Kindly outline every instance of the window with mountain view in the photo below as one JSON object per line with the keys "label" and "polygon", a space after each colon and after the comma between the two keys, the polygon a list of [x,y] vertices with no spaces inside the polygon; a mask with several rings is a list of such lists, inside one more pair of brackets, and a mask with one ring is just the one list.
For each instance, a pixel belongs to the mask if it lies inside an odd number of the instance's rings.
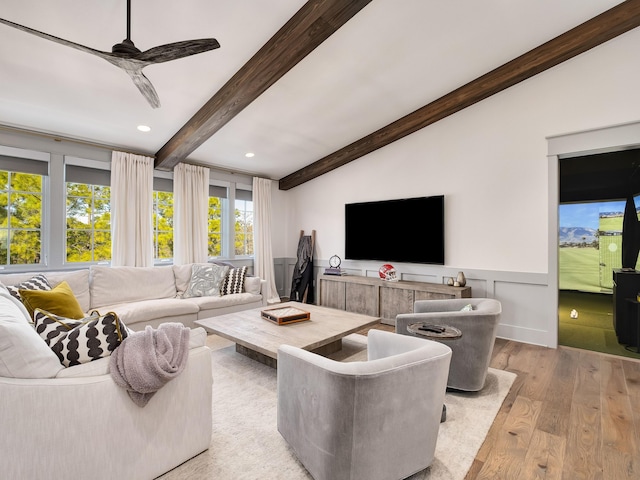
{"label": "window with mountain view", "polygon": [[[559,290],[575,290],[599,293],[613,291],[613,270],[622,268],[622,235],[625,200],[564,204],[559,205]],[[639,203],[636,196],[636,207]]]}

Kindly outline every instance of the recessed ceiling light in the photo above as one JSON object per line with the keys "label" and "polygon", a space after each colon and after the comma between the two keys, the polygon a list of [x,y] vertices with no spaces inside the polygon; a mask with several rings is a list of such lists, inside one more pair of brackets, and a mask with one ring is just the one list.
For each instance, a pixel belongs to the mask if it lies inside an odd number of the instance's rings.
{"label": "recessed ceiling light", "polygon": [[148,132],[152,129],[148,126],[144,125],[138,125],[137,128],[139,131],[144,132]]}
{"label": "recessed ceiling light", "polygon": [[247,152],[245,155],[245,157],[250,158],[254,157],[256,155],[252,152]]}

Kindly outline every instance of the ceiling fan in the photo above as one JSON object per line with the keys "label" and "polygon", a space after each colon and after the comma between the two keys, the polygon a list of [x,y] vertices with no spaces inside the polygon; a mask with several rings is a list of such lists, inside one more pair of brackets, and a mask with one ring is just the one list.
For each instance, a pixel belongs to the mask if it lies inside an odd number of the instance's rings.
{"label": "ceiling fan", "polygon": [[160,108],[159,98],[153,86],[147,77],[142,73],[142,69],[150,64],[161,63],[209,51],[220,47],[219,42],[213,38],[182,41],[154,47],[143,52],[136,48],[130,37],[131,1],[127,0],[127,36],[122,42],[113,46],[111,53],[98,50],[67,40],[0,18],[0,23],[78,50],[95,55],[122,69],[130,76],[134,83],[153,108]]}

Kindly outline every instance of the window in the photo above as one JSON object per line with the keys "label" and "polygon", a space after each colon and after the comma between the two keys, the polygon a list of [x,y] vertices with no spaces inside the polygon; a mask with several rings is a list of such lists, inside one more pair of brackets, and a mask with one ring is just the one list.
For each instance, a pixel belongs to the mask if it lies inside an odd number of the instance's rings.
{"label": "window", "polygon": [[209,185],[209,192],[208,215],[208,257],[219,257],[223,255],[223,245],[224,241],[223,230],[223,214],[227,201],[228,193],[226,187]]}
{"label": "window", "polygon": [[106,170],[98,170],[71,165],[66,165],[66,240],[65,257],[67,262],[98,262],[111,260],[110,189],[110,172]]}
{"label": "window", "polygon": [[243,190],[237,190],[236,194],[235,209],[235,256],[244,256],[253,255],[253,211],[252,192]]}
{"label": "window", "polygon": [[222,205],[223,199],[219,197],[209,197],[208,212],[208,256],[213,257],[218,257],[222,255]]}
{"label": "window", "polygon": [[42,264],[43,182],[43,176],[38,174],[0,170],[0,265]]}
{"label": "window", "polygon": [[172,180],[168,179],[155,177],[154,180],[153,205],[153,228],[154,250],[154,257],[156,261],[167,261],[173,259],[173,214],[174,210],[173,197],[173,187]]}
{"label": "window", "polygon": [[[56,143],[56,154],[0,144],[0,270],[20,272],[79,268],[88,264],[111,261],[111,224],[110,153],[102,150],[89,151],[71,146],[63,154]],[[208,221],[208,256],[216,258],[248,257],[253,255],[253,207],[250,177],[213,173],[209,190]],[[174,203],[172,173],[155,171],[152,218],[148,220],[152,228],[154,254],[156,263],[172,262],[173,256]]]}

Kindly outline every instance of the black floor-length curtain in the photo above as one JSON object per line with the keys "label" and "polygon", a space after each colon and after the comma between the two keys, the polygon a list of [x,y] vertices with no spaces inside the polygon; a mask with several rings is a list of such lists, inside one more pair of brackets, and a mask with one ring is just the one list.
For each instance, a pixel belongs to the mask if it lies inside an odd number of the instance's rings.
{"label": "black floor-length curtain", "polygon": [[624,213],[623,221],[622,244],[622,268],[635,269],[640,248],[640,225],[633,196],[629,195],[627,198]]}

